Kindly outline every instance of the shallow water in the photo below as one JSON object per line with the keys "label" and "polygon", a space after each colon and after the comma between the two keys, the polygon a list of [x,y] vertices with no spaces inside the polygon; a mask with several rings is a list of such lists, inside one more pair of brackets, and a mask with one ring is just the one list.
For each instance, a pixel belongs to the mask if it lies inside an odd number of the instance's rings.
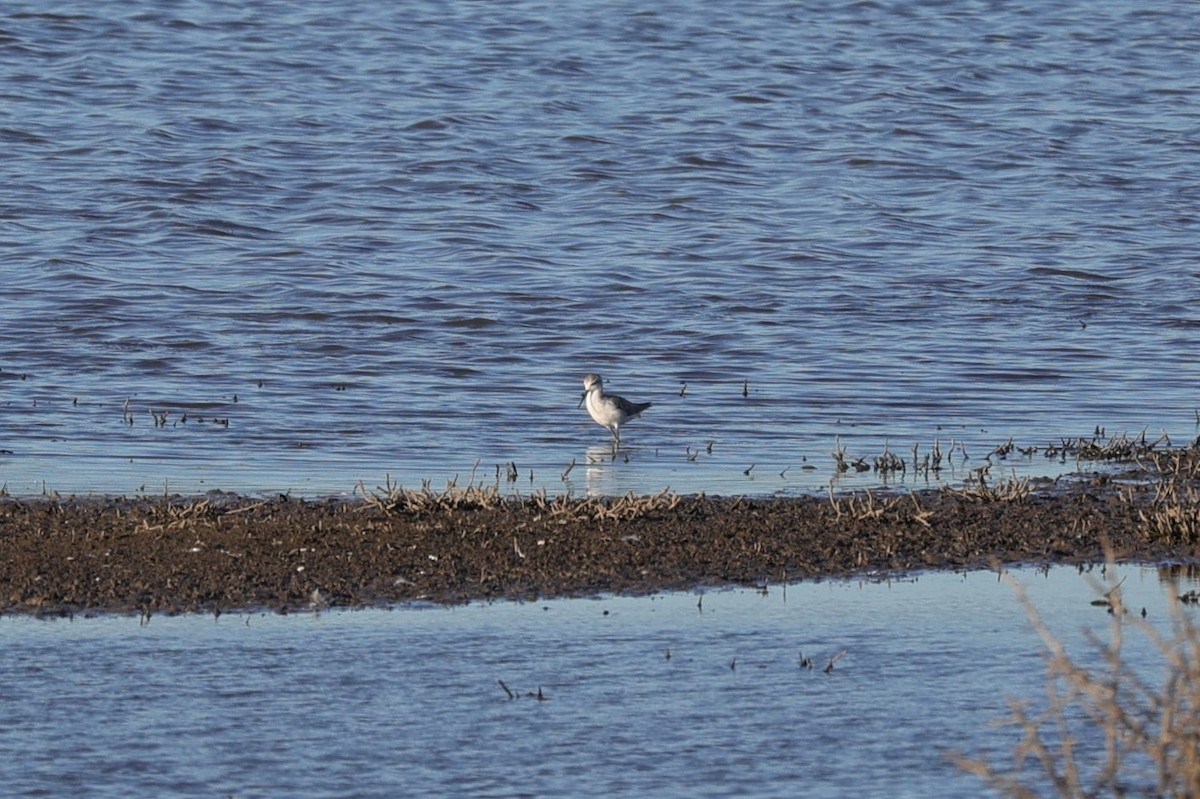
{"label": "shallow water", "polygon": [[[516,463],[521,491],[698,491],[763,494],[813,490],[829,483],[838,438],[854,458],[962,442],[953,481],[1009,436],[1028,447],[1096,430],[1195,437],[1200,338],[1197,205],[1200,176],[1200,46],[1191,3],[946,2],[942,4],[760,2],[751,9],[679,3],[323,3],[102,2],[7,5],[0,22],[0,479],[11,493],[204,491],[335,493],[393,478],[403,483],[496,478],[498,464]],[[615,391],[656,405],[627,429],[628,460],[603,461],[608,435],[574,406],[586,371],[602,371]],[[1003,464],[1027,475],[1061,468],[1037,457]],[[871,473],[842,485],[877,484]]]}
{"label": "shallow water", "polygon": [[[1044,698],[1041,649],[1011,588],[991,573],[927,574],[889,582],[834,582],[636,598],[612,597],[440,608],[326,612],[299,616],[152,617],[144,627],[132,616],[50,621],[0,617],[0,637],[7,663],[0,717],[0,781],[13,796],[231,795],[236,796],[711,796],[982,795],[982,785],[944,759],[949,750],[1007,758],[1016,735],[989,724],[1007,714],[1007,697]],[[1096,596],[1088,579],[1073,568],[1015,573],[1053,629],[1085,661],[1084,629],[1104,633],[1110,617],[1088,603]],[[1122,590],[1131,609],[1147,608],[1151,622],[1165,622],[1164,599],[1156,570],[1128,567]],[[1153,663],[1143,638],[1130,632],[1126,643],[1133,662]],[[800,669],[801,655],[811,658],[816,668]],[[842,651],[829,674],[823,667]]]}

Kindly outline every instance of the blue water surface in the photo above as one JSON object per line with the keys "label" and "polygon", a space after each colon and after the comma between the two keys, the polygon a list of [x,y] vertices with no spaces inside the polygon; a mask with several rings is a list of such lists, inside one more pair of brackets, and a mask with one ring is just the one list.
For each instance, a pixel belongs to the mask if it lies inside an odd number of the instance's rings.
{"label": "blue water surface", "polygon": [[[950,754],[989,758],[998,768],[1011,768],[1019,730],[1000,725],[1015,698],[1039,712],[1046,702],[1045,652],[1011,586],[992,573],[924,574],[888,581],[810,583],[744,590],[438,608],[243,615],[58,619],[0,618],[0,639],[7,665],[0,706],[0,782],[11,797],[233,796],[237,797],[534,796],[985,796],[986,785],[951,762]],[[1016,572],[1016,579],[1076,662],[1107,673],[1088,631],[1108,641],[1111,618],[1090,601],[1118,581],[1132,614],[1124,630],[1124,658],[1154,687],[1161,687],[1163,655],[1137,627],[1145,606],[1148,624],[1169,635],[1171,611],[1156,570],[1127,567],[1110,581],[1069,568]],[[1074,733],[1082,764],[1099,764],[1105,741],[1093,724],[1080,722]],[[1028,778],[1040,791],[1048,786],[1035,767]]]}
{"label": "blue water surface", "polygon": [[[385,482],[494,480],[514,462],[521,479],[505,488],[598,493],[674,490],[759,494],[817,491],[830,484],[837,445],[854,457],[953,449],[957,482],[1009,437],[1027,448],[1097,431],[1190,440],[1198,433],[1200,122],[1200,34],[1190,2],[757,3],[750,7],[687,3],[253,2],[63,2],[52,8],[18,0],[0,14],[0,481],[10,493],[207,491],[345,493]],[[611,390],[655,406],[626,429],[624,453],[613,460],[606,432],[575,407],[585,372],[602,372]],[[1001,464],[1006,474],[1044,474],[1062,468],[1037,456]],[[848,489],[881,482],[869,472],[839,481]]]}

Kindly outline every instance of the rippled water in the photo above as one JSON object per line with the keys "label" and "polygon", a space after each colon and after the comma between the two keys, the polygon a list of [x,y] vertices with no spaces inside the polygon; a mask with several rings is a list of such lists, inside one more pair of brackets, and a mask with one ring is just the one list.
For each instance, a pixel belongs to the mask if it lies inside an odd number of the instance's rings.
{"label": "rippled water", "polygon": [[[335,492],[393,477],[411,485],[516,462],[522,490],[790,492],[826,484],[837,438],[856,456],[962,440],[972,462],[1009,436],[1031,446],[1096,429],[1195,436],[1199,365],[1200,37],[1191,3],[757,3],[751,8],[683,3],[583,3],[101,2],[6,5],[0,22],[0,477],[10,492],[208,490]],[[582,466],[608,436],[575,406],[585,371],[602,371],[613,390],[656,405],[627,429],[628,460]]]}
{"label": "rippled water", "polygon": [[[132,617],[48,621],[0,617],[7,676],[0,691],[0,783],[14,796],[454,796],[978,796],[984,786],[945,759],[951,749],[1010,763],[1015,732],[991,724],[1008,714],[1007,697],[1045,700],[1042,649],[1010,587],[981,573],[931,574],[892,583],[831,583],[663,596],[285,616],[153,617],[145,627]],[[1077,659],[1091,663],[1085,628],[1106,636],[1108,616],[1088,602],[1096,596],[1087,575],[1063,568],[1018,574],[1037,606]],[[1122,588],[1130,608],[1146,607],[1151,622],[1165,621],[1164,598],[1155,570],[1128,568]],[[1156,665],[1143,636],[1129,632],[1125,642],[1128,662]],[[1080,733],[1080,752],[1103,743]],[[813,670],[800,668],[801,655],[814,660]]]}

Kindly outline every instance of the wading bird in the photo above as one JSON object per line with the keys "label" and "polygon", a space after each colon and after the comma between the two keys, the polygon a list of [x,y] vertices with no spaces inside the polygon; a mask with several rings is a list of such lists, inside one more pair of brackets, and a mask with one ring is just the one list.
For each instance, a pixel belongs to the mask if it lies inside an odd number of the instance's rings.
{"label": "wading bird", "polygon": [[589,373],[584,378],[584,391],[581,397],[580,407],[586,402],[587,409],[592,419],[607,428],[613,436],[613,447],[615,451],[620,447],[620,426],[652,406],[652,402],[632,403],[619,396],[605,394],[603,388],[603,380],[599,374]]}

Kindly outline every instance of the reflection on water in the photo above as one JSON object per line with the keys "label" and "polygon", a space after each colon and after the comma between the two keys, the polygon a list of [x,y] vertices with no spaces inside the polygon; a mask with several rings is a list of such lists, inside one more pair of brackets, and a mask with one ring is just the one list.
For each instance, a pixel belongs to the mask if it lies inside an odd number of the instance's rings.
{"label": "reflection on water", "polygon": [[[948,749],[1009,759],[1014,733],[991,724],[1007,712],[1006,697],[1044,697],[1042,649],[1011,589],[990,572],[936,574],[883,582],[835,582],[646,597],[336,612],[299,616],[154,617],[145,627],[127,617],[48,621],[0,617],[7,669],[0,721],[0,781],[12,795],[98,796],[195,794],[250,796],[497,795],[700,796],[980,795],[982,786],[943,758]],[[1110,617],[1089,603],[1095,596],[1088,574],[1058,568],[1016,573],[1054,632],[1075,652],[1088,653],[1084,629],[1103,630]],[[1150,622],[1167,621],[1157,569],[1121,568],[1126,606],[1146,609]],[[1140,662],[1139,640],[1126,640],[1130,662]]]}
{"label": "reflection on water", "polygon": [[1173,563],[1158,566],[1157,571],[1159,578],[1164,584],[1168,584],[1180,589],[1185,586],[1200,586],[1200,564],[1192,563]]}
{"label": "reflection on water", "polygon": [[[585,455],[585,492],[587,496],[610,496],[622,493],[621,469],[636,470],[637,466],[633,465],[635,459],[640,459],[643,453],[639,450],[626,446],[616,450],[610,446],[596,445],[587,447]],[[625,485],[632,484],[626,481]]]}

